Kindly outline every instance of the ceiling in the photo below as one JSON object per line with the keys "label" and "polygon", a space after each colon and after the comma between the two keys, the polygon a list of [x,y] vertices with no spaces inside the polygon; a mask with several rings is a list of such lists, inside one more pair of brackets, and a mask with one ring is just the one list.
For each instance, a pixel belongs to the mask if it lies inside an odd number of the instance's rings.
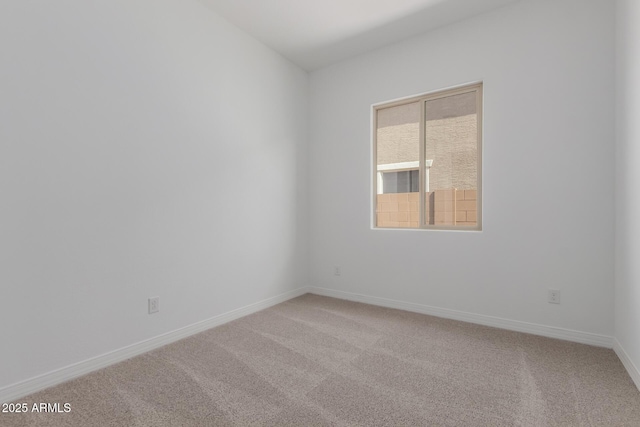
{"label": "ceiling", "polygon": [[487,11],[518,0],[312,0],[200,0],[211,9],[303,68],[310,71],[330,64]]}

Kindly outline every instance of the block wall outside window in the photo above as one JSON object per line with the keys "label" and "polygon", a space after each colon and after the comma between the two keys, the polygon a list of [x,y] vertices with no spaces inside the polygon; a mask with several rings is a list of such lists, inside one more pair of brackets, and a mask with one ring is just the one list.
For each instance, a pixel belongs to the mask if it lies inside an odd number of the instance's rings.
{"label": "block wall outside window", "polygon": [[[473,190],[463,190],[449,189],[430,192],[425,199],[426,224],[433,225],[477,226],[477,192]],[[393,228],[419,228],[419,193],[396,193],[394,194],[383,194],[377,195],[376,215],[376,227]]]}

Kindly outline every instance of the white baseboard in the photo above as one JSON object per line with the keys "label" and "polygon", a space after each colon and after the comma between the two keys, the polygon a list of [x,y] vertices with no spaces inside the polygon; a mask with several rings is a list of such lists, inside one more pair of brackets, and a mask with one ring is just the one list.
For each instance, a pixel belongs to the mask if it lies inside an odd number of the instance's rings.
{"label": "white baseboard", "polygon": [[25,396],[147,352],[211,328],[259,311],[304,294],[309,293],[424,314],[532,334],[602,347],[613,348],[636,384],[640,389],[640,373],[619,343],[612,337],[512,320],[441,308],[430,306],[315,287],[305,287],[272,297],[156,337],[44,374],[0,389],[0,402],[10,402]]}
{"label": "white baseboard", "polygon": [[323,288],[311,287],[307,289],[309,293],[380,306],[424,314],[455,320],[537,335],[601,347],[613,348],[613,338],[608,336],[524,322],[477,314],[400,301],[351,293]]}
{"label": "white baseboard", "polygon": [[105,354],[52,371],[24,381],[0,388],[0,402],[5,403],[67,381],[125,360],[214,327],[259,311],[304,294],[308,292],[308,288],[300,288],[264,300],[211,318],[158,336]]}
{"label": "white baseboard", "polygon": [[623,364],[628,373],[638,389],[640,390],[640,371],[634,363],[616,338],[614,338],[614,344],[613,348],[615,352]]}

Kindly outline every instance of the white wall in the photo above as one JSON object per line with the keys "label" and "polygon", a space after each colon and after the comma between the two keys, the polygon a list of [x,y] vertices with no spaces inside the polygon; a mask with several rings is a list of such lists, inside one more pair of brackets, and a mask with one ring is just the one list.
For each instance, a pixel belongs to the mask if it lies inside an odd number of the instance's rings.
{"label": "white wall", "polygon": [[[0,304],[1,343],[0,348],[0,388],[306,285],[307,266],[306,199],[307,74],[227,23],[194,0],[115,0],[102,2],[23,0],[0,2]],[[160,314],[147,315],[147,297],[160,296]]]}
{"label": "white wall", "polygon": [[640,295],[640,209],[640,123],[637,119],[640,115],[640,3],[636,0],[617,0],[617,102],[616,108],[617,128],[616,177],[616,223],[615,246],[616,263],[615,272],[615,336],[630,362],[635,365],[636,384],[640,387]]}
{"label": "white wall", "polygon": [[[614,3],[606,0],[546,0],[524,1],[331,66],[311,74],[310,214],[311,218],[311,281],[313,286],[608,336],[613,335],[614,155]],[[484,223],[482,232],[371,230],[371,146],[370,113],[372,104],[479,80],[484,81]],[[562,305],[547,304],[547,288],[562,290]],[[335,265],[342,266],[342,276],[333,276]]]}

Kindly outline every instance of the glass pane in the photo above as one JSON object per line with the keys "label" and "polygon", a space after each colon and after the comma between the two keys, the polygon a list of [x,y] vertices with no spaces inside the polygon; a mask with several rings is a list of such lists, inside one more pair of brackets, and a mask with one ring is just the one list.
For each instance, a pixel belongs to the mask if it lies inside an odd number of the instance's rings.
{"label": "glass pane", "polygon": [[418,202],[419,198],[419,177],[418,164],[420,156],[420,102],[415,102],[403,105],[385,108],[377,110],[376,148],[377,168],[377,181],[376,226],[381,227],[399,227],[403,228],[419,226]]}
{"label": "glass pane", "polygon": [[425,101],[425,159],[426,205],[427,224],[454,226],[477,226],[477,220],[478,136],[477,94],[476,91]]}

